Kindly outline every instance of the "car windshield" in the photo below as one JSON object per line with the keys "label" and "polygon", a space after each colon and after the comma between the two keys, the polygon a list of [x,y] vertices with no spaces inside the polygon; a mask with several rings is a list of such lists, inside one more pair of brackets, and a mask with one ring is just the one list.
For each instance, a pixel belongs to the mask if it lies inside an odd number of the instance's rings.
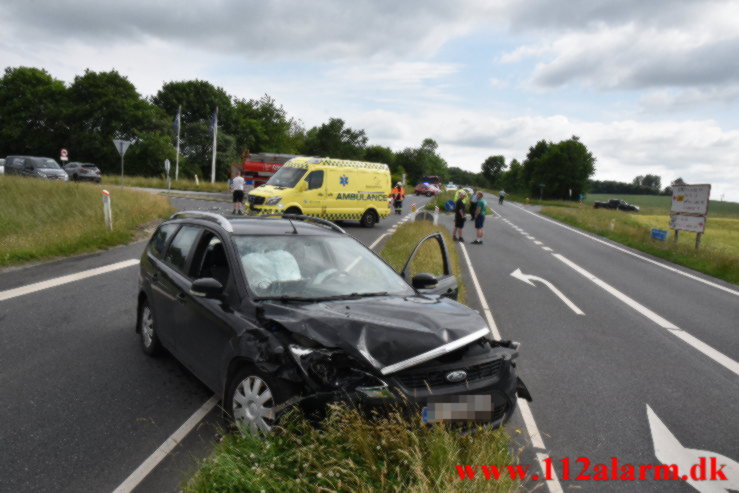
{"label": "car windshield", "polygon": [[58,169],[60,168],[58,164],[55,160],[51,159],[40,159],[35,162],[35,167],[41,169]]}
{"label": "car windshield", "polygon": [[413,289],[394,271],[365,247],[352,238],[341,236],[316,236],[283,235],[279,236],[233,236],[250,289],[258,298],[315,300],[387,295],[405,296],[414,294]]}
{"label": "car windshield", "polygon": [[267,181],[267,185],[273,185],[271,186],[290,188],[294,187],[307,171],[306,169],[283,166]]}

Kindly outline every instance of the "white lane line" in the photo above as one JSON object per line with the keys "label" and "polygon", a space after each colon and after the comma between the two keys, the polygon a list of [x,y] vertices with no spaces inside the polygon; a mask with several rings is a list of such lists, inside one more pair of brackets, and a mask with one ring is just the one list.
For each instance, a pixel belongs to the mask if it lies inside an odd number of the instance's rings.
{"label": "white lane line", "polygon": [[553,254],[553,256],[600,287],[636,311],[654,322],[702,353],[739,376],[739,362],[737,362],[686,332],[656,313],[597,277],[560,254]]}
{"label": "white lane line", "polygon": [[[474,285],[479,302],[482,307],[494,338],[500,340],[501,336],[493,317],[490,309],[479,283],[465,246],[460,243],[460,247],[464,257]],[[544,450],[546,449],[542,436],[535,421],[529,405],[527,401],[520,399],[518,404],[527,432],[530,437],[533,447]],[[562,493],[562,489],[556,474],[551,481],[544,481],[550,493]],[[542,452],[537,452],[536,454],[542,468],[542,473],[545,471],[542,465],[544,460],[549,458],[549,454]]]}
{"label": "white lane line", "polygon": [[530,240],[535,240],[535,237],[531,236],[532,235],[527,235],[526,238]]}
{"label": "white lane line", "polygon": [[549,247],[545,246],[543,246],[542,249],[546,251],[550,251],[549,252],[553,251],[553,249]]}
{"label": "white lane line", "polygon": [[113,493],[126,493],[130,492],[137,487],[154,468],[186,437],[192,430],[218,403],[216,396],[212,396],[184,423],[171,435],[135,470],[115,489]]}
{"label": "white lane line", "polygon": [[543,242],[542,242],[538,240],[537,240],[533,242],[537,245],[543,245]]}
{"label": "white lane line", "polygon": [[492,334],[496,340],[501,340],[502,338],[493,318],[491,311],[485,297],[482,294],[482,292],[476,273],[473,268],[464,244],[460,243],[461,249],[469,270],[475,288],[478,295],[479,300]]}
{"label": "white lane line", "polygon": [[372,249],[374,249],[380,242],[383,238],[389,234],[390,233],[384,233],[379,237],[371,244],[369,248]]}
{"label": "white lane line", "polygon": [[59,277],[3,291],[0,291],[0,301],[3,301],[47,289],[114,271],[118,270],[139,264],[139,259],[128,260],[96,268],[83,271],[77,273]]}
{"label": "white lane line", "polygon": [[608,242],[563,224],[559,222],[527,210],[516,204],[512,204],[521,210],[538,218],[556,225],[590,239],[594,241],[627,254],[681,275],[734,295],[739,297],[739,291],[721,285],[665,264],[661,262],[654,260]]}

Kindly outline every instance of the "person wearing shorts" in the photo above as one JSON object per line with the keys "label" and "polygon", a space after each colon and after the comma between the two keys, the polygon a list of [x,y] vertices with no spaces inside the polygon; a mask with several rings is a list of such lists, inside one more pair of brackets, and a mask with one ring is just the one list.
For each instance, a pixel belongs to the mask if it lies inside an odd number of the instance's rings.
{"label": "person wearing shorts", "polygon": [[465,242],[462,237],[462,232],[466,219],[466,208],[465,197],[466,195],[464,191],[459,192],[457,200],[455,204],[455,212],[453,236],[453,240],[461,242]]}
{"label": "person wearing shorts", "polygon": [[243,171],[232,180],[231,187],[233,198],[233,207],[232,214],[236,214],[243,215],[244,187],[245,181],[242,176]]}
{"label": "person wearing shorts", "polygon": [[475,220],[476,238],[471,244],[482,244],[484,223],[486,214],[486,202],[483,197],[483,193],[478,191],[477,196],[477,200],[475,204],[476,209],[475,216]]}

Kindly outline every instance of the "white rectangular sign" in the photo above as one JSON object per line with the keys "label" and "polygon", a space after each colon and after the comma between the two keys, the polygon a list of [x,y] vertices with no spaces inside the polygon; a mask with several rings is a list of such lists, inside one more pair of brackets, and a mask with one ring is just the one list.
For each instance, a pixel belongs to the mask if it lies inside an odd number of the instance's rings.
{"label": "white rectangular sign", "polygon": [[692,216],[673,214],[670,218],[670,228],[674,230],[680,230],[698,233],[704,233],[706,218],[702,216]]}
{"label": "white rectangular sign", "polygon": [[706,214],[709,201],[711,184],[704,185],[676,185],[672,186],[672,200],[671,213],[683,213]]}

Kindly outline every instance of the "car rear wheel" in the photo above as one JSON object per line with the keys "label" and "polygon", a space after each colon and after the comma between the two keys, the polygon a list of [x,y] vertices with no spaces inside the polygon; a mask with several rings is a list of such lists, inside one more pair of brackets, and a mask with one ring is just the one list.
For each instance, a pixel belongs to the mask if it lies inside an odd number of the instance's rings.
{"label": "car rear wheel", "polygon": [[285,214],[300,215],[302,215],[302,211],[299,208],[295,207],[289,207],[285,212]]}
{"label": "car rear wheel", "polygon": [[295,394],[288,383],[272,375],[260,371],[252,367],[248,366],[238,371],[230,381],[224,401],[224,409],[233,424],[243,433],[260,434],[270,433],[277,422],[282,410],[277,408]]}
{"label": "car rear wheel", "polygon": [[377,218],[374,211],[368,209],[363,215],[360,221],[361,225],[366,228],[372,228],[377,222]]}
{"label": "car rear wheel", "polygon": [[145,353],[151,356],[154,356],[161,353],[162,348],[156,332],[153,314],[147,301],[143,300],[141,306],[139,313],[139,326],[141,334],[142,347]]}

